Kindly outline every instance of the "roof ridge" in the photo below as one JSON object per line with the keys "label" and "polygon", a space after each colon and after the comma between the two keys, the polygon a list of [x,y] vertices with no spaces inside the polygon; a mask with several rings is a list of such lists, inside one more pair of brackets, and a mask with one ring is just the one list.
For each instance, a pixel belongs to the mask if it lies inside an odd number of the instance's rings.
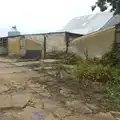
{"label": "roof ridge", "polygon": [[71,20],[75,19],[79,17],[81,17],[93,15],[104,14],[109,14],[107,13],[111,14],[109,13],[113,14],[113,12],[99,12],[97,13],[93,13],[85,15],[77,16],[72,19]]}

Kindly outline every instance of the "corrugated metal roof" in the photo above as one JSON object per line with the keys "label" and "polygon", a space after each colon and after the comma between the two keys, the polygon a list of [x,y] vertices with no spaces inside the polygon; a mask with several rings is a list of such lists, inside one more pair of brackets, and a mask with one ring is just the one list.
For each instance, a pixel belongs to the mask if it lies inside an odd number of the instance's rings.
{"label": "corrugated metal roof", "polygon": [[98,30],[104,26],[112,17],[113,16],[113,12],[104,12],[100,13],[89,15],[78,17],[75,18],[68,22],[68,23],[62,30],[62,31],[66,31],[75,33],[80,34],[87,34]]}
{"label": "corrugated metal roof", "polygon": [[79,29],[67,30],[67,32],[70,32],[76,34],[83,34],[83,35],[91,32],[89,31],[92,31],[91,28],[82,28],[84,29]]}
{"label": "corrugated metal roof", "polygon": [[112,17],[101,29],[102,30],[107,28],[112,27],[119,23],[120,23],[120,15],[116,15]]}

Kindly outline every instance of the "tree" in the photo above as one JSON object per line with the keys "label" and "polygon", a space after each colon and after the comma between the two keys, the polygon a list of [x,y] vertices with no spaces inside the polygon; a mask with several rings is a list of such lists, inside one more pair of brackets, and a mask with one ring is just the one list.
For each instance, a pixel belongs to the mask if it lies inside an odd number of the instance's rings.
{"label": "tree", "polygon": [[97,0],[97,2],[95,3],[96,4],[91,7],[92,11],[94,11],[96,7],[99,7],[100,8],[100,12],[101,10],[102,12],[108,9],[108,4],[112,7],[110,11],[112,11],[110,12],[114,11],[114,14],[120,14],[120,0]]}

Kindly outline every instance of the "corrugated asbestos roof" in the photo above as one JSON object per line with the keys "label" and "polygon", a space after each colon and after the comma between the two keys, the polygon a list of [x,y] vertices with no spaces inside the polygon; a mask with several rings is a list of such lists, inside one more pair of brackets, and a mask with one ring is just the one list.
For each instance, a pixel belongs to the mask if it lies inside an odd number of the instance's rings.
{"label": "corrugated asbestos roof", "polygon": [[101,30],[105,30],[104,29],[112,27],[119,23],[120,23],[120,15],[116,15],[112,17],[101,29]]}
{"label": "corrugated asbestos roof", "polygon": [[[69,21],[68,24],[61,30],[57,32],[67,32],[77,34],[83,34],[83,35],[91,33],[96,31],[101,30],[114,26],[119,23],[120,23],[120,15],[113,16],[113,13],[111,12],[102,12],[104,13],[100,13],[89,15],[77,17]],[[7,37],[8,35],[9,30],[4,28],[0,28],[0,37]]]}
{"label": "corrugated asbestos roof", "polygon": [[68,23],[62,30],[62,31],[66,31],[79,34],[87,34],[93,32],[94,32],[100,29],[113,17],[113,13],[111,12],[102,12],[104,13],[100,13],[89,15],[78,17],[75,18],[68,22]]}

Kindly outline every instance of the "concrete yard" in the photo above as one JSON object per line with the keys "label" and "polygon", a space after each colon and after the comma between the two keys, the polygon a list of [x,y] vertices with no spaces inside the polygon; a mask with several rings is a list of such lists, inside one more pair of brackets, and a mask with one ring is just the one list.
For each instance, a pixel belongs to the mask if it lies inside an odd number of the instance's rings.
{"label": "concrete yard", "polygon": [[[42,72],[40,73],[36,71],[34,71],[28,67],[25,67],[26,63],[17,63],[14,61],[7,59],[7,60],[4,58],[0,58],[0,110],[0,120],[117,120],[116,116],[113,115],[111,111],[106,113],[93,113],[93,110],[99,109],[96,106],[91,104],[89,105],[80,100],[73,100],[71,101],[64,98],[64,92],[70,91],[65,88],[60,88],[63,89],[59,91],[59,95],[57,96],[49,90],[49,87],[53,88],[53,83],[51,82],[55,81],[55,79],[43,74]],[[64,103],[60,101],[63,99]],[[28,62],[29,65],[32,62]],[[36,81],[39,80],[39,83]],[[80,112],[76,112],[76,111],[76,110]]]}

